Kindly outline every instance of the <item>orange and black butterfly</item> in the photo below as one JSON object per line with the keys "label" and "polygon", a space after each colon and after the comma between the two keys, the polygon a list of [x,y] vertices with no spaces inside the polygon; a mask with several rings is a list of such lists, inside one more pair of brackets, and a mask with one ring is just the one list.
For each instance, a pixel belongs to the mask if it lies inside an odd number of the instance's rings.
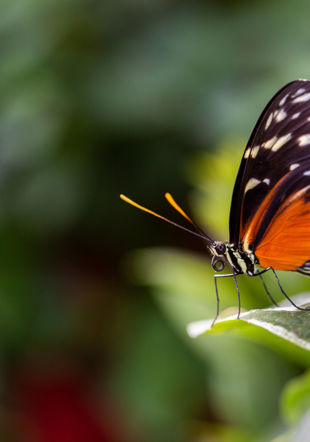
{"label": "orange and black butterfly", "polygon": [[[275,303],[262,278],[262,274],[269,270],[273,271],[282,292],[296,308],[301,309],[285,293],[274,270],[287,270],[296,271],[310,276],[310,81],[301,79],[291,82],[280,89],[265,107],[256,124],[245,149],[236,180],[233,192],[229,220],[230,242],[214,241],[198,228],[174,200],[170,194],[165,194],[168,201],[177,210],[194,226],[197,232],[191,232],[205,240],[212,257],[212,266],[215,271],[221,272],[227,263],[231,268],[231,273],[223,275],[215,275],[215,288],[217,300],[217,317],[219,309],[219,301],[216,281],[218,277],[233,277],[237,288],[240,314],[240,297],[236,276],[242,274],[250,276],[259,276],[271,300]],[[137,204],[121,194],[122,199],[145,211],[176,225],[177,224]]]}

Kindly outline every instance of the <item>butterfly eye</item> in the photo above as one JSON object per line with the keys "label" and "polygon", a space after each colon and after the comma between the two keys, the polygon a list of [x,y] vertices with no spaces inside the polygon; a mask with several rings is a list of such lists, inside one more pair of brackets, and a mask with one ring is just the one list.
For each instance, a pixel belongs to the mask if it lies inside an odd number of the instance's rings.
{"label": "butterfly eye", "polygon": [[218,242],[215,247],[215,252],[216,250],[217,255],[224,255],[226,251],[226,246],[224,242]]}
{"label": "butterfly eye", "polygon": [[225,265],[224,261],[222,259],[215,256],[213,256],[211,262],[212,267],[216,272],[220,272],[224,269]]}

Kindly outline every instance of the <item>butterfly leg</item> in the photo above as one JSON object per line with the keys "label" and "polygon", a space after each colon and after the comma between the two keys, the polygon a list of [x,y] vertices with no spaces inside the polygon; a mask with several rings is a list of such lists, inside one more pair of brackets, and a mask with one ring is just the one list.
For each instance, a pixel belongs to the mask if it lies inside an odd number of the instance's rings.
{"label": "butterfly leg", "polygon": [[[272,302],[275,306],[279,307],[279,305],[275,300],[271,294],[265,283],[265,281],[264,281],[262,276],[260,272],[257,276],[259,276],[260,279],[264,287],[265,291]],[[255,274],[254,276],[256,276]]]}
{"label": "butterfly leg", "polygon": [[238,310],[237,319],[240,319],[241,306],[240,293],[239,287],[237,282],[236,275],[234,271],[235,270],[231,270],[233,271],[233,276],[235,284],[237,290],[238,300]]}
{"label": "butterfly leg", "polygon": [[270,267],[264,269],[260,271],[255,272],[255,273],[250,275],[249,273],[248,276],[258,276],[263,274],[272,269],[271,265]]}
{"label": "butterfly leg", "polygon": [[274,305],[279,306],[277,302],[275,301],[266,285],[264,280],[263,279],[262,274],[270,270],[272,268],[270,267],[267,268],[263,270],[259,271],[250,276],[259,276],[260,279],[264,287],[266,293]]}
{"label": "butterfly leg", "polygon": [[232,274],[218,275],[214,275],[214,280],[216,299],[217,304],[216,311],[216,315],[212,323],[211,328],[212,328],[216,321],[218,317],[219,313],[219,299],[217,282],[217,278],[228,277],[233,277],[234,279],[237,290],[238,298],[238,315],[237,317],[239,320],[240,316],[241,305],[240,302],[240,292],[236,278],[236,274],[234,273],[230,273]]}
{"label": "butterfly leg", "polygon": [[216,293],[216,314],[213,320],[211,327],[212,328],[216,321],[218,317],[219,313],[219,300],[218,291],[217,282],[217,278],[225,275],[214,275],[215,295]]}
{"label": "butterfly leg", "polygon": [[285,292],[274,269],[271,266],[271,269],[277,281],[279,287],[282,293],[285,297],[293,306],[299,310],[309,311],[310,309],[310,308],[305,308],[297,306]]}

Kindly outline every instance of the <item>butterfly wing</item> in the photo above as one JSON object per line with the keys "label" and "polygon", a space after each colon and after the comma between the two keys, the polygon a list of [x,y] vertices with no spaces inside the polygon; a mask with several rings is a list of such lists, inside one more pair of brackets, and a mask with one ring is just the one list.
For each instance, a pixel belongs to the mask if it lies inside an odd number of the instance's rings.
{"label": "butterfly wing", "polygon": [[286,174],[279,181],[269,192],[248,224],[244,234],[241,239],[245,250],[252,250],[258,259],[261,266],[266,268],[270,266],[279,270],[298,270],[307,273],[309,269],[308,261],[310,257],[310,159],[298,167]]}
{"label": "butterfly wing", "polygon": [[[283,220],[277,211],[285,199],[289,198],[304,187],[310,184],[310,177],[306,175],[300,180],[302,171],[307,172],[310,159],[310,82],[306,80],[297,80],[288,84],[278,91],[266,106],[258,120],[246,147],[238,173],[233,193],[230,216],[230,241],[237,246],[241,243],[245,243],[245,248],[256,252],[257,258],[261,250],[261,258],[267,249],[262,250],[262,245],[266,239],[266,233],[269,225],[279,228],[276,220]],[[299,201],[305,201],[304,194]],[[310,245],[307,258],[310,258]],[[285,212],[283,206],[281,214]],[[298,199],[296,194],[294,201]]]}

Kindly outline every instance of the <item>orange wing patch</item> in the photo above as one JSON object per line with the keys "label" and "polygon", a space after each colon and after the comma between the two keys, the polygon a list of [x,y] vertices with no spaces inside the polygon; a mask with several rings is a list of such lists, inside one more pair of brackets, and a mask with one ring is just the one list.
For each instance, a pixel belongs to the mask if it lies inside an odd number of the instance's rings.
{"label": "orange wing patch", "polygon": [[244,245],[245,250],[247,250],[249,245],[253,243],[255,238],[257,235],[261,222],[261,221],[269,207],[277,192],[280,185],[286,178],[288,174],[284,176],[280,179],[277,184],[270,190],[256,212],[252,219],[251,218],[245,226],[240,225],[241,237],[242,241]]}
{"label": "orange wing patch", "polygon": [[[306,186],[289,197],[280,207],[272,219],[262,240],[255,250],[255,254],[258,259],[261,266],[265,268],[271,266],[277,270],[295,270],[302,266],[304,263],[310,259],[310,202],[306,201],[304,197],[310,186]],[[245,236],[249,242],[252,235],[257,229],[257,224],[258,218],[256,222]],[[268,200],[263,205],[261,216],[268,206]]]}

